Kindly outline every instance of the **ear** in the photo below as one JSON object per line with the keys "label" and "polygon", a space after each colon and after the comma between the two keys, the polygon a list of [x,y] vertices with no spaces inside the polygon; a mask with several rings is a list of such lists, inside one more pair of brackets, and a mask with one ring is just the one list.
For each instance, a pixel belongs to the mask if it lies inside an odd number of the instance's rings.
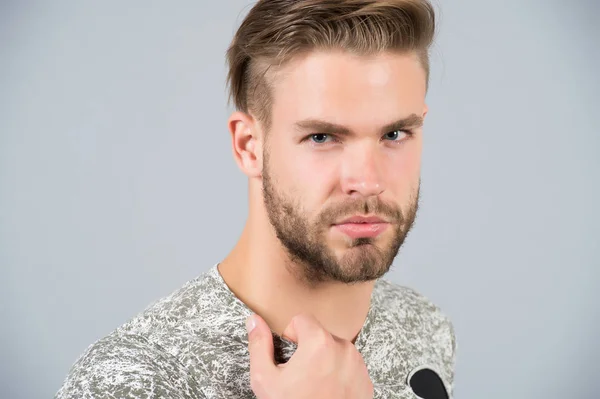
{"label": "ear", "polygon": [[262,145],[259,126],[255,119],[250,115],[242,112],[236,111],[230,117],[228,121],[228,127],[231,135],[232,151],[235,160],[242,172],[249,177],[260,177],[262,173]]}

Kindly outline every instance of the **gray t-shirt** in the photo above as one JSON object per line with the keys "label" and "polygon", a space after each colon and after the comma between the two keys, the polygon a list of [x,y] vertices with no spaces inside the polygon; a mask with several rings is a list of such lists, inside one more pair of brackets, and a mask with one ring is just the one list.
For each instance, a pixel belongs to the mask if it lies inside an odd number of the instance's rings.
{"label": "gray t-shirt", "polygon": [[[249,384],[249,362],[248,343],[245,320],[253,312],[230,291],[215,265],[206,273],[190,281],[177,291],[153,304],[140,314],[110,334],[91,345],[74,364],[55,399],[123,398],[167,398],[171,399],[214,398],[255,398]],[[429,369],[437,374],[451,398],[454,373],[455,341],[452,324],[431,302],[411,289],[395,285],[381,277],[377,282],[373,291],[368,315],[355,343],[365,362],[375,389],[375,398],[417,398],[408,381],[418,370]],[[296,345],[274,334],[275,356],[278,362],[285,362],[293,355]]]}

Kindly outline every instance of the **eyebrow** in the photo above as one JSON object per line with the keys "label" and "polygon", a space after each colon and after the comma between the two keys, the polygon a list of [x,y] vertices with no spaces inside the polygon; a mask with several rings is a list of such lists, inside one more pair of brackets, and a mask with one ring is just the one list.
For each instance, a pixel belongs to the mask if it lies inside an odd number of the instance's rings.
{"label": "eyebrow", "polygon": [[[294,125],[297,130],[302,131],[309,131],[313,133],[329,134],[350,135],[352,134],[352,130],[345,126],[328,122],[326,121],[315,119],[307,119],[296,122]],[[409,116],[389,124],[381,128],[381,134],[383,134],[399,130],[403,130],[420,127],[423,125],[423,118],[415,114],[408,115]]]}

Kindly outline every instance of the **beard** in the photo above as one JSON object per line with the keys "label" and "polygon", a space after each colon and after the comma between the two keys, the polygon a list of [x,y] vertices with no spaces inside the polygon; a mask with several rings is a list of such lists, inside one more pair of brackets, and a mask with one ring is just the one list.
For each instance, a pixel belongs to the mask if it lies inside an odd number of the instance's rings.
{"label": "beard", "polygon": [[[375,280],[387,273],[414,223],[418,208],[420,185],[416,187],[404,214],[398,206],[385,203],[375,196],[352,199],[327,206],[312,220],[303,213],[301,203],[292,196],[278,190],[270,172],[267,152],[265,152],[263,166],[263,198],[269,220],[277,236],[290,258],[289,270],[299,279],[310,285],[328,281],[335,281],[349,284]],[[375,215],[388,221],[392,230],[392,238],[385,241],[380,238],[387,234],[387,230],[378,237],[364,237],[353,239],[346,237],[343,253],[339,258],[327,243],[327,235],[332,225],[346,218],[358,214]]]}

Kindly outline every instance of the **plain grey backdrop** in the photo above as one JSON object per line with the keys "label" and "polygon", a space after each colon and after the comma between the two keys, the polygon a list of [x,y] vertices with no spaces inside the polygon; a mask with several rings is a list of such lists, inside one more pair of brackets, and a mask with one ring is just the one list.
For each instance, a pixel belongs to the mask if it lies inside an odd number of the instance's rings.
{"label": "plain grey backdrop", "polygon": [[[233,33],[252,2],[245,0],[159,2],[161,1],[94,1],[1,2],[0,20],[0,398],[15,399],[53,397],[74,361],[87,347],[153,302],[214,265],[232,248],[243,226],[247,209],[246,180],[233,162],[225,120],[231,110],[226,103],[224,54]],[[599,1],[474,0],[438,1],[439,35],[432,53],[432,75],[423,162],[422,204],[417,223],[387,278],[414,287],[433,300],[454,320],[458,340],[456,398],[516,399],[525,398],[600,398],[600,272],[600,189],[600,77]]]}

